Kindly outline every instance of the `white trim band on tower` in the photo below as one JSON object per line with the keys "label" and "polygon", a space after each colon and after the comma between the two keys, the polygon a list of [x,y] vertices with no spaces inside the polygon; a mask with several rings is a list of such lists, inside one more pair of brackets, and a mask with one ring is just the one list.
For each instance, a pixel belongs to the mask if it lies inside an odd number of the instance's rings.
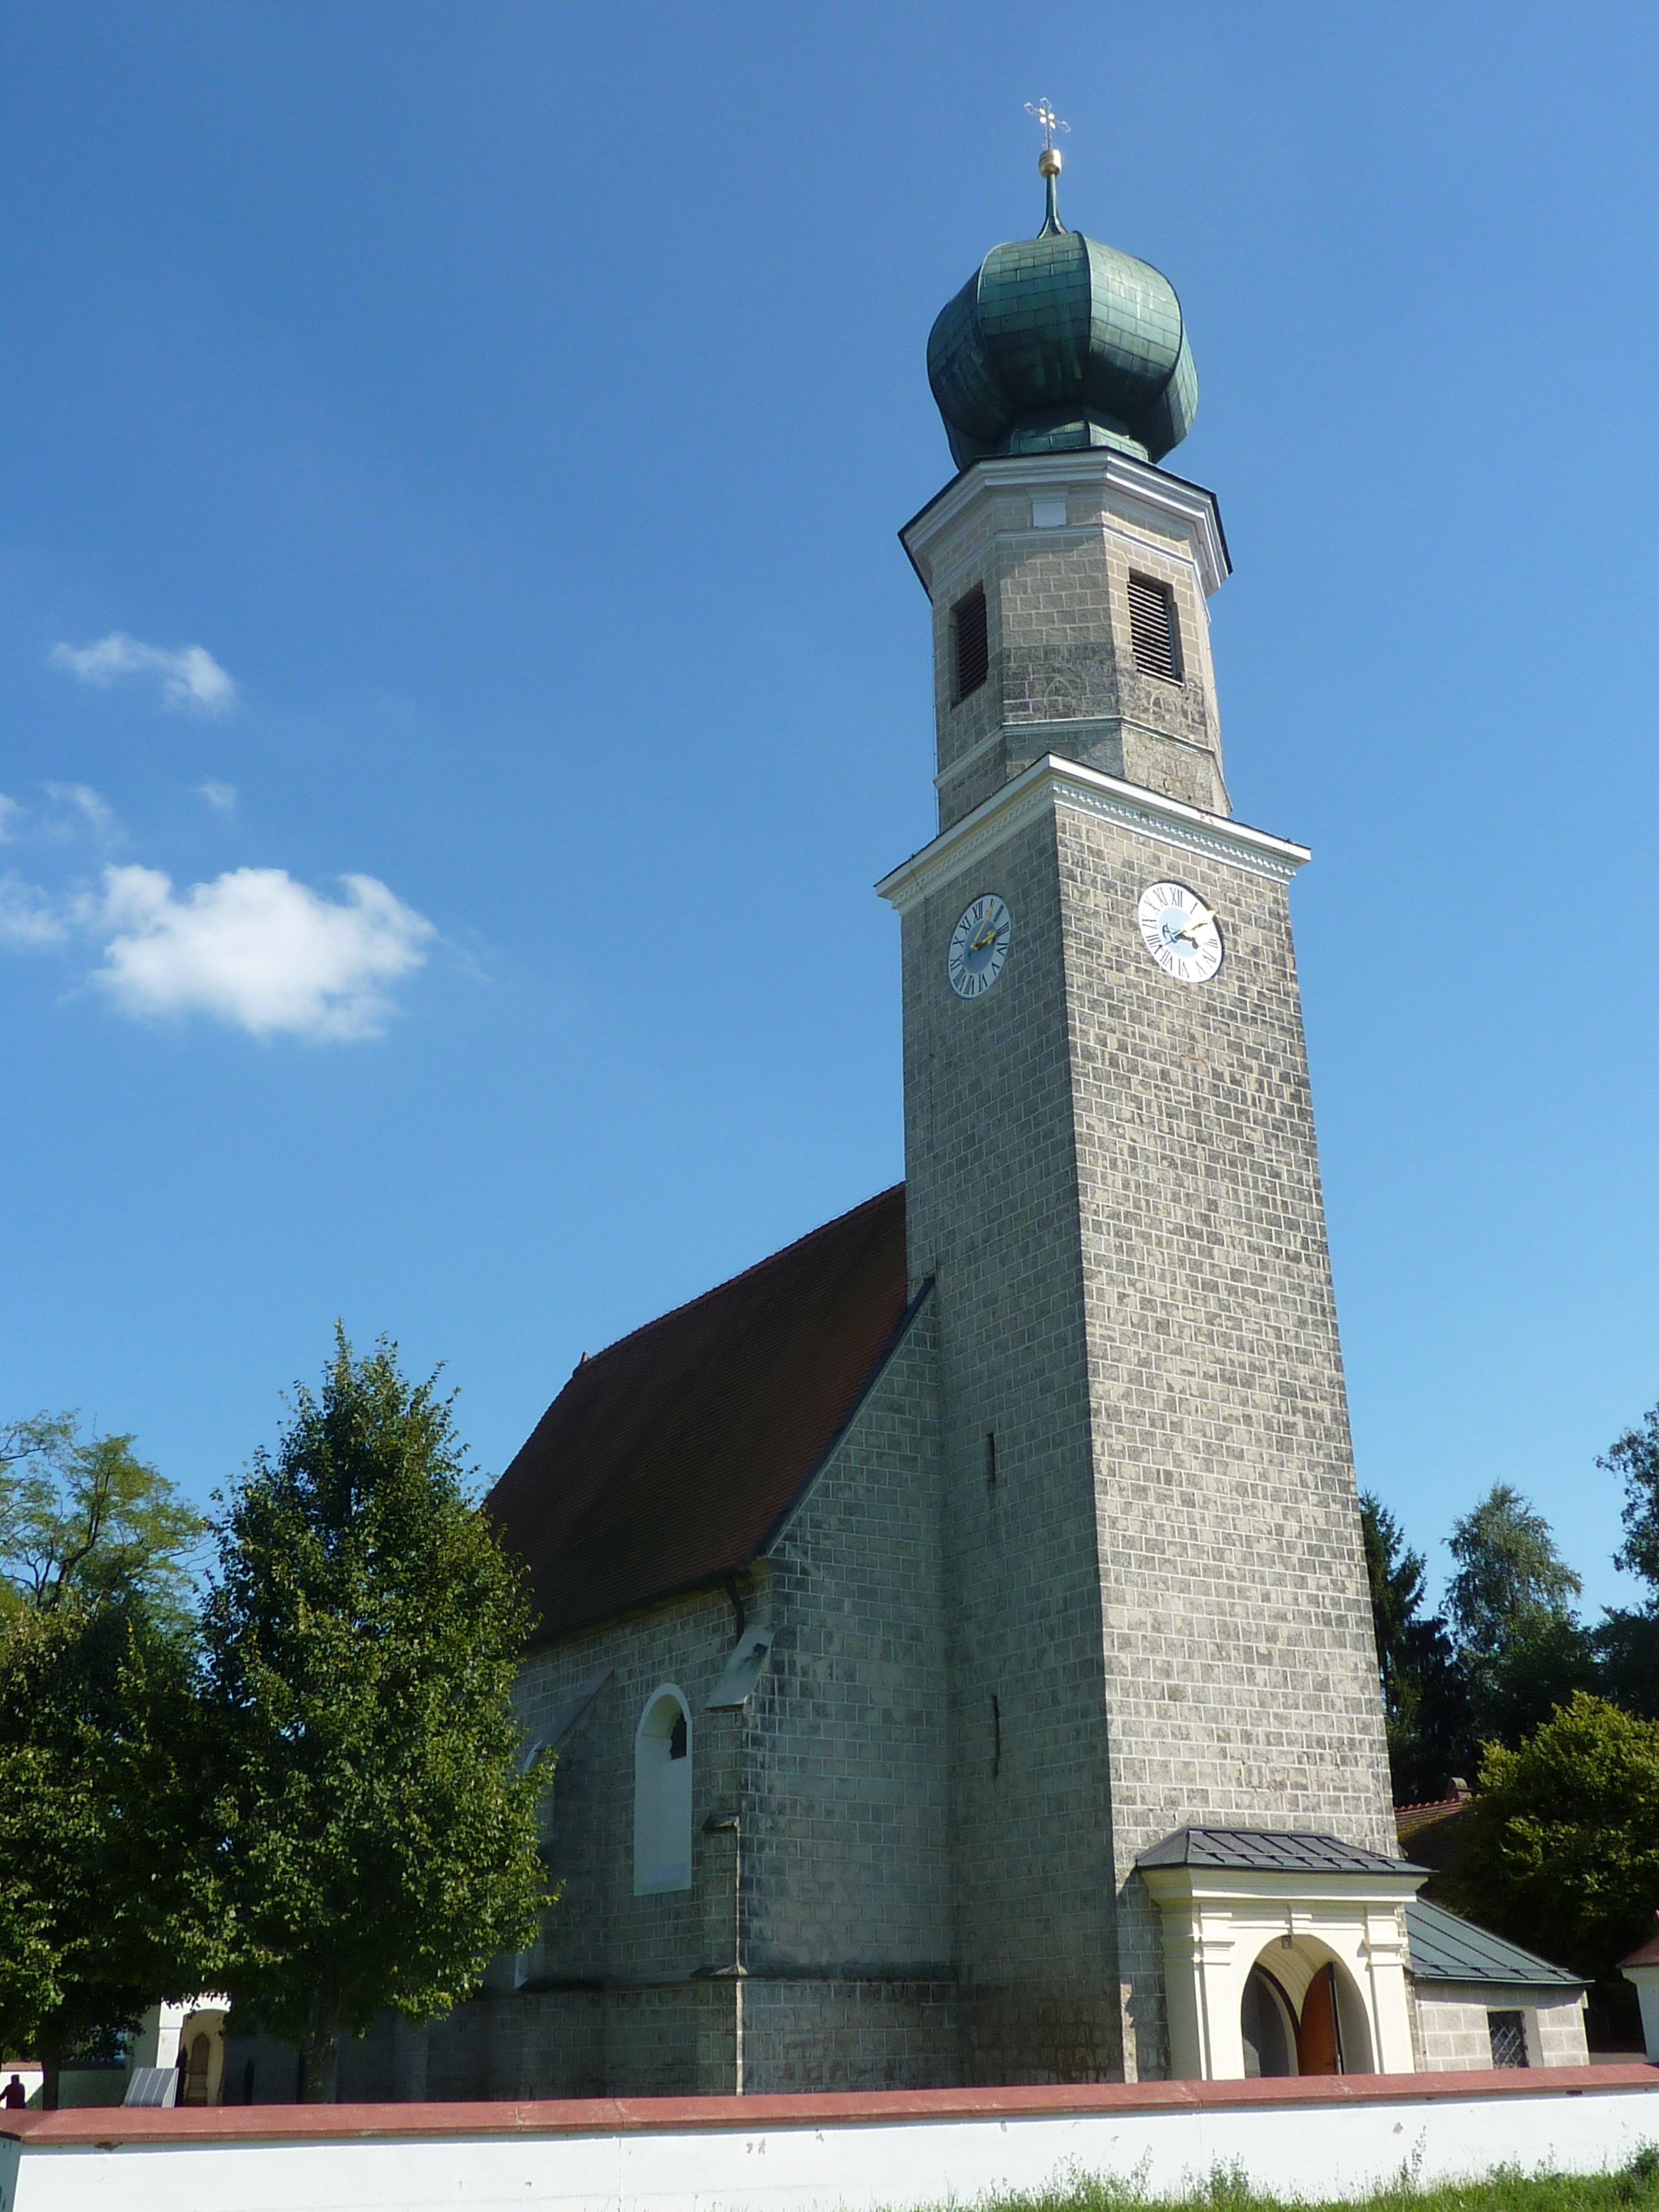
{"label": "white trim band on tower", "polygon": [[927,572],[929,548],[979,496],[1004,490],[1032,489],[1053,496],[1070,486],[1115,491],[1179,526],[1188,536],[1204,596],[1212,596],[1231,571],[1215,496],[1204,488],[1109,448],[1092,447],[1037,455],[994,457],[973,462],[900,531],[900,538],[931,594],[934,582]]}
{"label": "white trim band on tower", "polygon": [[1047,754],[877,884],[875,890],[902,914],[1050,809],[1064,806],[1273,882],[1287,882],[1310,857],[1310,849],[1225,817],[1211,814],[1072,761]]}

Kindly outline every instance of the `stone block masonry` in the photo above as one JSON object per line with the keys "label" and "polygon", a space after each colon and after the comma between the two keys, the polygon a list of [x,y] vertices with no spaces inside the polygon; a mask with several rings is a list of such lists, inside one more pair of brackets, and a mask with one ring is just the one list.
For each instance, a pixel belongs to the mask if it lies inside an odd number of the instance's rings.
{"label": "stone block masonry", "polygon": [[[904,930],[906,1147],[911,1274],[936,1278],[950,1620],[951,1819],[965,2078],[970,2081],[1112,2079],[1122,2070],[1100,1586],[1095,1538],[1087,1339],[1064,975],[1064,920],[1051,811],[998,846],[993,868],[956,876],[906,911]],[[998,985],[972,1003],[957,999],[946,981],[944,948],[967,898],[988,888],[1006,899],[1018,933]]]}
{"label": "stone block masonry", "polygon": [[[1057,772],[1047,802],[1010,795],[1008,834],[963,838],[906,910],[907,1141],[913,1270],[937,1275],[958,1763],[955,1831],[969,2079],[1159,2075],[1168,2065],[1159,1924],[1133,1866],[1136,1853],[1180,1825],[1319,1828],[1385,1854],[1393,1849],[1386,1761],[1283,877],[1197,838],[1186,852],[1067,798]],[[1227,955],[1216,978],[1189,987],[1165,975],[1146,952],[1135,918],[1141,890],[1170,877],[1189,884],[1220,915]],[[995,989],[966,1003],[949,989],[942,952],[964,901],[988,890],[1007,900],[1018,936]],[[1113,1991],[1111,2021],[1089,1990]]]}
{"label": "stone block masonry", "polygon": [[[1180,1826],[1319,1829],[1387,1856],[1395,1850],[1382,1725],[1285,890],[1303,853],[1228,822],[1204,598],[1226,571],[1210,495],[1119,457],[1088,453],[993,461],[957,479],[903,534],[934,602],[941,837],[881,886],[903,915],[907,1183],[912,1279],[936,1279],[951,1650],[952,1826],[966,2080],[1007,2081],[1155,2077],[1170,2067],[1160,1923],[1134,1857]],[[1205,984],[1167,976],[1142,942],[1135,908],[1151,884],[1184,883],[1219,915],[1226,957]],[[1007,902],[1014,939],[995,988],[966,1002],[949,988],[943,955],[959,912],[987,891]],[[949,608],[975,581],[986,588],[994,671],[981,695],[953,701]],[[1126,600],[1131,574],[1166,591],[1179,642],[1176,683],[1136,667]]]}
{"label": "stone block masonry", "polygon": [[[544,1739],[583,1685],[603,1684],[560,1741],[548,1824],[548,1860],[564,1892],[532,1952],[493,1964],[483,1993],[427,2034],[424,2094],[444,2096],[660,2095],[949,2084],[958,2074],[948,1826],[947,1686],[934,1319],[927,1299],[771,1552],[731,1589],[695,1592],[564,1638],[531,1654],[516,1694],[527,1740]],[[692,1859],[689,1889],[634,1894],[635,1735],[648,1699],[671,1683],[690,1707]],[[738,1640],[739,1606],[744,1627],[774,1631],[769,1661],[741,1710],[709,1711],[706,1703]],[[391,2037],[346,2060],[350,2094],[409,2094]],[[708,1826],[735,1811],[738,1826]]]}
{"label": "stone block masonry", "polygon": [[[1178,1826],[1279,1826],[1327,1832],[1388,1856],[1396,1846],[1285,884],[1242,868],[1185,855],[1063,805],[1055,817],[1066,955],[1113,1808],[1124,1980],[1146,2061],[1159,2067],[1160,1934],[1143,1886],[1129,1878],[1136,1854]],[[1226,957],[1211,981],[1190,987],[1167,977],[1146,953],[1134,917],[1140,891],[1165,876],[1188,882],[1221,917]]]}
{"label": "stone block masonry", "polygon": [[1511,1984],[1420,1986],[1416,2008],[1418,2065],[1431,2072],[1489,2067],[1492,2063],[1491,2014],[1520,2014],[1528,2069],[1585,2066],[1588,2060],[1582,1996],[1565,1992],[1553,2001],[1540,2001],[1536,1992],[1518,1990]]}

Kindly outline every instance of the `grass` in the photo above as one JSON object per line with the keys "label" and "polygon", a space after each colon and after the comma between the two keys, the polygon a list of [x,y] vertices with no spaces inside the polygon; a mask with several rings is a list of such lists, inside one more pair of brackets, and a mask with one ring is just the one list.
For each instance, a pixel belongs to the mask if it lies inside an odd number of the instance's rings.
{"label": "grass", "polygon": [[1136,2183],[1079,2177],[1066,2186],[1036,2194],[987,2198],[975,2212],[1285,2212],[1290,2206],[1297,2212],[1659,2212],[1659,2147],[1647,2146],[1621,2170],[1597,2174],[1524,2173],[1517,2169],[1500,2169],[1480,2179],[1418,2186],[1406,2170],[1393,2182],[1364,2198],[1331,2200],[1276,2197],[1256,2191],[1238,2172],[1218,2167],[1207,2180],[1180,2198],[1152,2197]]}

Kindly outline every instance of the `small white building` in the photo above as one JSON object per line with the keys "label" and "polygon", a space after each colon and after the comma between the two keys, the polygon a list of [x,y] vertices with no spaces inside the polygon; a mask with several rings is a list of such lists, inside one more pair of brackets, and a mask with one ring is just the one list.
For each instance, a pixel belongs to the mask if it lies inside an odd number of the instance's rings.
{"label": "small white building", "polygon": [[1656,1914],[1654,1932],[1645,1943],[1620,1961],[1620,1972],[1638,1990],[1646,2057],[1659,2064],[1659,1913]]}

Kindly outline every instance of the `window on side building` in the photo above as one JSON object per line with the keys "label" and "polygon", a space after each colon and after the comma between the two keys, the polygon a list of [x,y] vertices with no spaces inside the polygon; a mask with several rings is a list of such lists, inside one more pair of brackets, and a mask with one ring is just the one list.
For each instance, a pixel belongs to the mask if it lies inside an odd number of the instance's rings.
{"label": "window on side building", "polygon": [[653,1691],[642,1712],[635,1738],[635,1893],[642,1894],[688,1890],[691,1886],[691,1749],[690,1708],[683,1694],[671,1684]]}
{"label": "window on side building", "polygon": [[1529,2065],[1523,2011],[1518,2010],[1489,2010],[1486,2016],[1493,2069],[1524,2069]]}

